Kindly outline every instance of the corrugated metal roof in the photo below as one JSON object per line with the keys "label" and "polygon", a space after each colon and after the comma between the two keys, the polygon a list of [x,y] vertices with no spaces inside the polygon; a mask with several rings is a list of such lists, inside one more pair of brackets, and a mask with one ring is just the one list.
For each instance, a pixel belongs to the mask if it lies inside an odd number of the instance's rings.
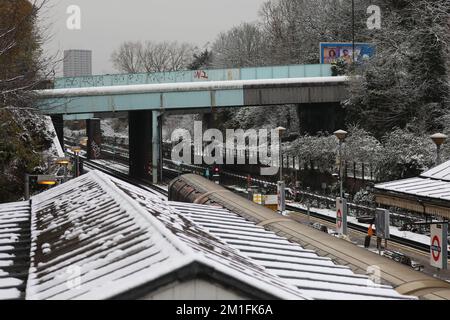
{"label": "corrugated metal roof", "polygon": [[426,172],[421,175],[421,177],[429,178],[446,181],[450,182],[450,160],[446,162],[433,168]]}
{"label": "corrugated metal roof", "polygon": [[433,199],[446,200],[446,201],[450,200],[450,182],[428,178],[416,177],[418,178],[413,178],[384,183],[376,185],[375,188],[380,190],[396,192],[402,193],[415,196],[431,198]]}
{"label": "corrugated metal roof", "polygon": [[[23,298],[25,282],[27,299],[103,299],[126,296],[137,288],[148,287],[149,292],[157,288],[155,282],[172,274],[180,275],[178,271],[201,265],[206,266],[211,274],[219,274],[266,296],[287,299],[405,299],[390,287],[385,286],[377,287],[364,276],[354,274],[349,268],[336,265],[328,258],[319,257],[315,252],[303,248],[223,208],[163,201],[160,194],[142,189],[93,170],[88,174],[59,186],[32,198],[30,227],[30,207],[28,202],[0,206],[0,236],[5,235],[7,246],[0,245],[0,254],[9,254],[4,261],[13,261],[13,268],[21,267],[20,272],[15,273],[0,266],[0,279],[7,279],[13,286],[0,288],[3,298]],[[25,270],[28,266],[28,255],[24,254],[17,259],[20,252],[31,252],[29,274],[27,283]],[[31,238],[27,231],[31,229]]]}
{"label": "corrugated metal roof", "polygon": [[93,171],[88,174],[34,197],[32,204],[32,240],[30,273],[27,289],[27,299],[104,299],[119,296],[192,264],[201,264],[270,296],[285,299],[300,299],[305,298],[299,289],[273,274],[186,217],[157,195],[100,173]]}
{"label": "corrugated metal roof", "polygon": [[308,250],[248,221],[236,214],[224,209],[219,209],[212,207],[181,203],[171,203],[172,206],[189,218],[206,229],[213,235],[218,237],[232,247],[237,249],[243,254],[250,258],[270,272],[280,277],[299,288],[304,294],[314,299],[378,299],[401,298],[401,296],[389,286],[378,286],[365,276],[355,274],[347,267],[334,264],[331,259],[324,257],[319,257],[314,251]]}
{"label": "corrugated metal roof", "polygon": [[0,299],[23,299],[25,295],[25,289],[29,266],[30,240],[30,202],[18,202],[16,203],[0,204]]}

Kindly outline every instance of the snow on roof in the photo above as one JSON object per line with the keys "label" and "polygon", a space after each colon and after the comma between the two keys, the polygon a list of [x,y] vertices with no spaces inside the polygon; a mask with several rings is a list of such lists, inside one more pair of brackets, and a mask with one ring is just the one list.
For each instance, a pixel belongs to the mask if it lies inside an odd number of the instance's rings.
{"label": "snow on roof", "polygon": [[375,188],[379,190],[389,191],[402,193],[411,195],[415,196],[424,197],[443,200],[450,201],[450,182],[428,178],[417,177],[415,178],[405,179],[376,185]]}
{"label": "snow on roof", "polygon": [[376,189],[387,191],[402,193],[410,195],[442,200],[450,201],[450,161],[448,161],[425,172],[418,177],[382,183],[375,186]]}
{"label": "snow on roof", "polygon": [[30,221],[30,202],[25,202],[9,203],[0,205],[0,300],[9,299],[17,299],[24,298],[25,287],[29,265],[29,261],[30,239],[29,235]]}
{"label": "snow on roof", "polygon": [[450,161],[448,161],[444,163],[429,170],[429,171],[425,172],[420,176],[426,178],[431,178],[433,179],[446,181],[450,182]]}
{"label": "snow on roof", "polygon": [[259,265],[182,214],[159,196],[96,171],[92,172],[34,197],[32,201],[31,234],[31,262],[26,294],[27,299],[106,299],[123,295],[143,285],[151,285],[155,281],[192,265],[202,265],[238,282],[258,292],[263,292],[268,296],[284,299],[302,299],[307,297],[293,285]]}
{"label": "snow on roof", "polygon": [[314,251],[303,249],[299,244],[290,242],[284,238],[262,228],[236,214],[224,209],[219,209],[206,206],[181,203],[171,203],[171,205],[183,214],[187,218],[206,229],[211,234],[226,242],[229,246],[239,250],[243,254],[250,258],[270,272],[282,278],[287,282],[296,286],[303,294],[314,299],[398,299],[404,298],[389,286],[377,285],[366,276],[354,274],[350,268],[333,264],[331,259],[324,257],[319,257]]}

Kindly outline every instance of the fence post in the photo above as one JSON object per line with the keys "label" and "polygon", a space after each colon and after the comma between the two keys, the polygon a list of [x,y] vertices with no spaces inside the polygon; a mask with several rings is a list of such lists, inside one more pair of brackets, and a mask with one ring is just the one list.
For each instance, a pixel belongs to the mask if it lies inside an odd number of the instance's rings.
{"label": "fence post", "polygon": [[365,165],[366,164],[362,163],[362,182],[364,182],[365,178]]}

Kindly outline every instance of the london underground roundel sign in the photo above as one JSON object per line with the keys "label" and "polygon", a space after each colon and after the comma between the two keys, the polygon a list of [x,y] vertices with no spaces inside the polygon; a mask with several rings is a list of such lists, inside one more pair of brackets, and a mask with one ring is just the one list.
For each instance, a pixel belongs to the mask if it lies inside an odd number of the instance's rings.
{"label": "london underground roundel sign", "polygon": [[431,247],[431,251],[433,260],[437,262],[440,260],[441,252],[441,243],[438,236],[434,236],[432,240]]}
{"label": "london underground roundel sign", "polygon": [[442,269],[447,269],[448,251],[447,239],[448,233],[448,226],[445,222],[441,224],[432,224],[430,227],[430,265],[437,268]]}
{"label": "london underground roundel sign", "polygon": [[337,228],[340,229],[341,229],[342,225],[342,211],[339,209],[338,208],[337,215]]}

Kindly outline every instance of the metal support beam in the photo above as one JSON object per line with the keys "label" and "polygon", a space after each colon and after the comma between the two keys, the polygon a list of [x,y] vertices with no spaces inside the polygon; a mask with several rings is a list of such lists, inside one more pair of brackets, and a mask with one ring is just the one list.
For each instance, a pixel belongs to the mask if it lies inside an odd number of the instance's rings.
{"label": "metal support beam", "polygon": [[153,122],[153,118],[152,111],[130,111],[129,116],[129,173],[131,177],[145,179],[149,179],[152,172],[153,166],[152,164],[153,160],[152,154],[153,142],[152,138],[153,132],[152,128]]}
{"label": "metal support beam", "polygon": [[101,130],[100,119],[87,119],[86,122],[86,132],[88,137],[87,150],[87,157],[89,160],[93,159],[93,160],[101,158]]}
{"label": "metal support beam", "polygon": [[161,138],[162,118],[160,111],[153,111],[152,114],[152,180],[153,184],[156,184],[162,180],[162,167],[161,146],[161,142],[162,136]]}
{"label": "metal support beam", "polygon": [[87,120],[92,118],[96,118],[94,114],[95,113],[86,113],[84,114],[73,114],[63,115],[63,117],[65,121],[72,121]]}

